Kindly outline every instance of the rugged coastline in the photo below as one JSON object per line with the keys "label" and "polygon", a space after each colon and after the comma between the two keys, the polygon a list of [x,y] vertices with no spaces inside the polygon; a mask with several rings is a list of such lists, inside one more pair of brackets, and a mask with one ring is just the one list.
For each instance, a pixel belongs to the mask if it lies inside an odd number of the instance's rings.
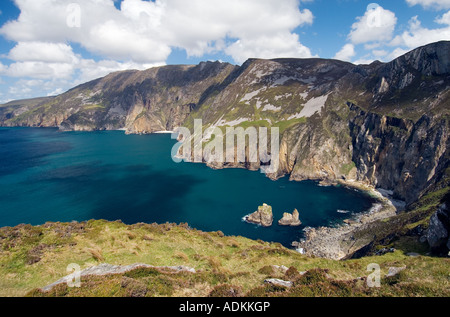
{"label": "rugged coastline", "polygon": [[345,220],[343,224],[333,227],[305,228],[305,238],[298,242],[296,241],[292,244],[299,252],[306,255],[336,260],[342,260],[350,257],[356,252],[373,242],[373,237],[369,236],[355,240],[355,235],[363,229],[369,227],[373,222],[396,216],[399,210],[389,198],[385,197],[382,193],[371,186],[358,182],[339,181],[335,182],[327,182],[325,183],[330,186],[340,185],[362,191],[366,193],[376,200],[371,209],[365,212]]}
{"label": "rugged coastline", "polygon": [[[374,237],[367,228],[384,219],[397,216],[396,212],[417,203],[426,194],[444,188],[436,185],[449,176],[450,148],[449,102],[450,98],[450,41],[441,41],[417,48],[387,63],[375,62],[369,65],[356,65],[336,60],[314,59],[250,59],[240,66],[217,62],[209,62],[186,66],[164,66],[142,71],[130,71],[118,72],[81,85],[53,98],[9,103],[0,106],[0,126],[59,127],[62,131],[75,130],[91,131],[99,130],[126,129],[126,134],[145,134],[160,131],[171,131],[182,126],[192,131],[196,119],[202,119],[204,128],[251,127],[278,128],[280,132],[280,162],[276,173],[267,176],[274,180],[288,175],[292,181],[318,180],[324,185],[333,183],[369,191],[381,200],[381,210],[364,215],[359,219],[350,219],[340,228],[316,229],[325,231],[336,241],[331,248],[329,240],[320,242],[323,232],[309,231],[303,246],[304,251],[334,258],[343,258],[371,243]],[[245,163],[208,163],[211,168],[244,168],[258,171],[264,164],[247,159]],[[383,199],[391,194],[405,202]],[[256,153],[246,153],[247,158]]]}
{"label": "rugged coastline", "polygon": [[[367,236],[356,241],[354,236],[363,230],[371,226],[372,223],[392,217],[404,210],[406,203],[403,201],[391,198],[391,191],[376,188],[368,183],[353,180],[333,179],[325,179],[320,180],[310,179],[318,182],[319,186],[341,186],[362,192],[376,200],[370,209],[345,220],[343,224],[331,227],[304,228],[305,238],[300,241],[293,241],[292,246],[300,253],[310,256],[318,257],[335,260],[342,260],[348,258],[361,249],[369,245],[374,241],[373,237]],[[220,164],[211,164],[204,162],[209,168],[218,169],[241,168],[255,171],[258,169],[251,165],[235,164],[222,165]],[[265,176],[274,181],[281,179],[279,175],[268,174]],[[298,180],[291,175],[290,181],[305,181],[302,179]],[[247,218],[251,215],[247,215],[244,220],[251,223]]]}

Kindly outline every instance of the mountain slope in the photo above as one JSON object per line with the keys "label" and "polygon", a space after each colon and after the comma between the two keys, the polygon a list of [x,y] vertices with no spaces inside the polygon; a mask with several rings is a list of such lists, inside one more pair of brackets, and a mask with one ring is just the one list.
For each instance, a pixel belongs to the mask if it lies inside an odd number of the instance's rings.
{"label": "mountain slope", "polygon": [[0,124],[6,126],[59,127],[63,130],[80,130],[84,131],[126,129],[128,133],[150,133],[162,130],[171,130],[183,122],[199,101],[203,93],[210,87],[220,83],[237,67],[224,63],[214,63],[208,62],[193,66],[170,66],[154,68],[143,71],[129,71],[117,72],[79,86],[46,102],[18,111],[8,113],[8,108],[0,109]]}

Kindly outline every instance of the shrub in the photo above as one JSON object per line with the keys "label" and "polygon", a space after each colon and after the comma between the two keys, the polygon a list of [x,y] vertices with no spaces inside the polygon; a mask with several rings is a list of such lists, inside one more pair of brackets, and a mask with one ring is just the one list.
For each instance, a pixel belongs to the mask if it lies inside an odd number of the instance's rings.
{"label": "shrub", "polygon": [[208,295],[210,297],[241,297],[242,295],[242,290],[240,287],[226,284],[216,286]]}

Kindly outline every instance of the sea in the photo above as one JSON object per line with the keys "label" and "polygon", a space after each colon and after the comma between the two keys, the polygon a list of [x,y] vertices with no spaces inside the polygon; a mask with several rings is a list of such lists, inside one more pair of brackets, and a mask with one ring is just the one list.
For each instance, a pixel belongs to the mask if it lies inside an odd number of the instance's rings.
{"label": "sea", "polygon": [[[181,162],[176,164],[170,155],[176,142],[169,134],[127,135],[122,131],[62,132],[55,128],[0,128],[0,227],[22,224],[40,225],[49,222],[87,221],[92,219],[119,220],[127,224],[144,223],[186,223],[192,228],[204,231],[222,231],[225,235],[239,236],[271,242],[278,242],[290,248],[292,241],[299,241],[304,235],[304,229],[308,227],[333,226],[342,224],[343,220],[369,210],[376,201],[366,193],[342,186],[321,186],[315,181],[294,182],[287,177],[273,181],[260,172],[241,169],[230,169],[214,170],[203,164]],[[245,222],[244,218],[265,203],[273,207],[274,224],[267,228]],[[302,223],[300,227],[279,227],[278,222],[285,212],[293,213],[294,209],[298,209]]]}

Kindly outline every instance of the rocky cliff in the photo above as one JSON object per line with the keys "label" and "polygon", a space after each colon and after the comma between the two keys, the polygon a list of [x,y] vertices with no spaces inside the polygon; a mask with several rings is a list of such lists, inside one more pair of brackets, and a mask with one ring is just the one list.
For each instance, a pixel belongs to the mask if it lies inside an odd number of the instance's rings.
{"label": "rocky cliff", "polygon": [[198,105],[204,93],[214,86],[219,84],[235,70],[236,66],[225,63],[219,63],[205,62],[195,66],[186,66],[182,65],[153,68],[143,71],[126,71],[114,73],[107,76],[76,87],[65,93],[54,98],[27,107],[8,104],[0,107],[0,125],[8,126],[58,127],[62,130],[76,130],[83,131],[124,129],[129,133],[150,133],[158,131],[172,130],[176,127],[181,125],[189,115]]}
{"label": "rocky cliff", "polygon": [[[63,130],[101,130],[124,129],[129,133],[149,133],[161,130],[172,130],[180,126],[193,128],[194,119],[202,119],[204,128],[213,127],[278,127],[281,135],[280,162],[276,171],[268,176],[275,179],[287,175],[294,180],[312,179],[334,181],[339,180],[360,182],[392,192],[392,196],[409,204],[415,201],[442,178],[449,165],[450,65],[450,42],[438,42],[412,51],[388,63],[375,62],[369,65],[356,65],[335,60],[313,59],[282,59],[270,60],[250,59],[240,67],[218,62],[208,62],[193,66],[167,66],[141,71],[117,72],[77,87],[57,97],[26,105],[12,104],[0,106],[0,126],[15,126],[58,127]],[[213,168],[238,167],[258,169],[262,166],[261,159],[251,163],[248,158],[258,154],[247,152],[245,163],[210,163]]]}

